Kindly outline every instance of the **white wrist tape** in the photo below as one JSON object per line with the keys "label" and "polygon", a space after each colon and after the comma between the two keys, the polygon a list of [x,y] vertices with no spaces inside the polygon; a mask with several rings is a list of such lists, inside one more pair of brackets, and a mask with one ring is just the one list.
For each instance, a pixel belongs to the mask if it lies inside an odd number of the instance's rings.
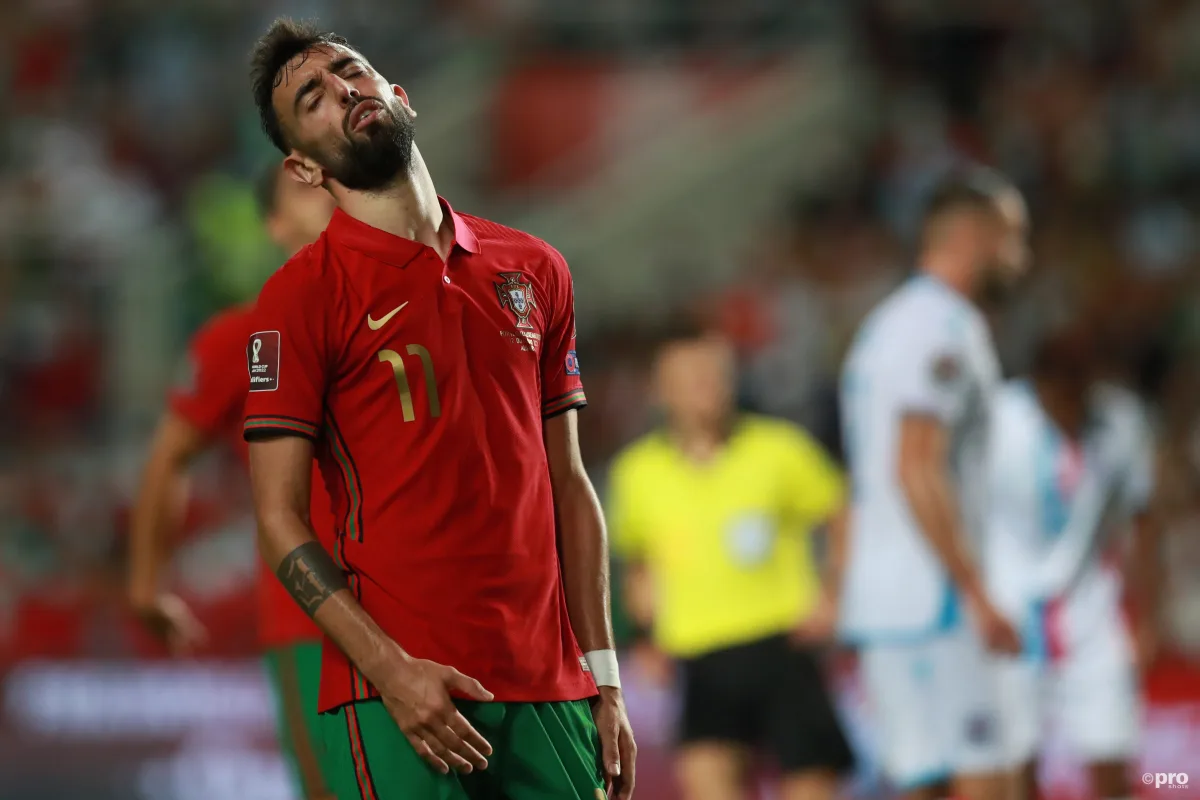
{"label": "white wrist tape", "polygon": [[616,651],[612,649],[606,649],[586,652],[581,660],[585,671],[590,672],[597,686],[605,686],[620,688],[619,668]]}

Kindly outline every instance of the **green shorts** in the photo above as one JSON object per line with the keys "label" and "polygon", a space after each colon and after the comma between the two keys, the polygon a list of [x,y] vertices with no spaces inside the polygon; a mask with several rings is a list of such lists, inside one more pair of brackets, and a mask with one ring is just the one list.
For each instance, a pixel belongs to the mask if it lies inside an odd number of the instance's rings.
{"label": "green shorts", "polygon": [[329,790],[330,781],[323,771],[324,759],[321,752],[322,735],[317,708],[321,666],[321,642],[302,641],[291,645],[270,649],[263,655],[274,694],[280,746],[291,769],[298,796],[307,800],[325,799],[334,797]]}
{"label": "green shorts", "polygon": [[321,715],[328,772],[338,800],[594,800],[605,797],[599,738],[588,700],[565,702],[531,703],[483,703],[456,700],[459,710],[494,748],[486,770],[463,775],[438,773],[419,758],[380,701],[361,701]]}

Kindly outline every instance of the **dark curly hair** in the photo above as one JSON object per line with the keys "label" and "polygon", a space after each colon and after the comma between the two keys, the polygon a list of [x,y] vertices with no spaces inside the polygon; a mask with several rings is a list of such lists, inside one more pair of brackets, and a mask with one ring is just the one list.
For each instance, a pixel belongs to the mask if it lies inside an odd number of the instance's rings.
{"label": "dark curly hair", "polygon": [[290,61],[298,55],[320,45],[331,45],[350,46],[345,38],[328,31],[323,31],[311,22],[298,21],[287,18],[277,18],[255,44],[251,54],[250,76],[252,92],[263,130],[278,149],[285,154],[289,153],[291,148],[272,103],[273,90],[283,81],[283,70]]}

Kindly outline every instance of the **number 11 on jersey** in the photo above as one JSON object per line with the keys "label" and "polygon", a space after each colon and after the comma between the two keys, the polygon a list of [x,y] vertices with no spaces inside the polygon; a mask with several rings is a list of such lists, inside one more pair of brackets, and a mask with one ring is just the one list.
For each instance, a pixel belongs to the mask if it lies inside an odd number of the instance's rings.
{"label": "number 11 on jersey", "polygon": [[[415,420],[411,391],[402,354],[392,350],[380,350],[377,355],[378,361],[390,363],[401,401],[403,421],[408,422]],[[431,416],[435,418],[440,417],[440,402],[437,390],[436,379],[431,357],[427,349],[419,344],[409,344],[406,349],[407,354],[419,357],[422,363]]]}

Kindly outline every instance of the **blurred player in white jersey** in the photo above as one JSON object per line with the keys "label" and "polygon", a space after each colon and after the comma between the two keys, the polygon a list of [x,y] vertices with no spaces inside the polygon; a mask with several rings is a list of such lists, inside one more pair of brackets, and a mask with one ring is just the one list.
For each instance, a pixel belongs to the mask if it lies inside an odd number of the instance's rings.
{"label": "blurred player in white jersey", "polygon": [[[999,395],[993,419],[989,485],[992,499],[986,555],[988,584],[1003,610],[1019,623],[1026,649],[1019,658],[1005,660],[1000,669],[1006,731],[1013,761],[1027,765],[1026,780],[1032,790],[1035,756],[1050,716],[1073,751],[1090,765],[1094,796],[1106,800],[1133,796],[1127,778],[1128,762],[1135,752],[1138,721],[1135,657],[1121,612],[1122,581],[1116,564],[1118,534],[1134,527],[1133,567],[1153,558],[1158,531],[1149,513],[1153,482],[1152,442],[1140,403],[1131,395],[1112,387],[1092,387],[1091,370],[1096,355],[1085,329],[1065,329],[1046,338],[1037,355],[1031,380],[1010,382]],[[1139,631],[1154,631],[1155,602],[1141,602],[1138,609]]]}
{"label": "blurred player in white jersey", "polygon": [[934,191],[923,216],[917,275],[867,316],[843,368],[841,399],[844,432],[853,485],[850,549],[841,598],[840,628],[843,638],[858,645],[865,687],[879,733],[883,771],[895,788],[914,800],[936,797],[948,779],[962,800],[993,800],[1004,796],[1010,785],[996,704],[997,686],[989,652],[1018,652],[1019,636],[987,593],[980,565],[988,422],[992,397],[1000,382],[998,363],[982,309],[1006,293],[1028,268],[1027,214],[1021,194],[1001,176],[988,170],[967,170],[949,177]]}

